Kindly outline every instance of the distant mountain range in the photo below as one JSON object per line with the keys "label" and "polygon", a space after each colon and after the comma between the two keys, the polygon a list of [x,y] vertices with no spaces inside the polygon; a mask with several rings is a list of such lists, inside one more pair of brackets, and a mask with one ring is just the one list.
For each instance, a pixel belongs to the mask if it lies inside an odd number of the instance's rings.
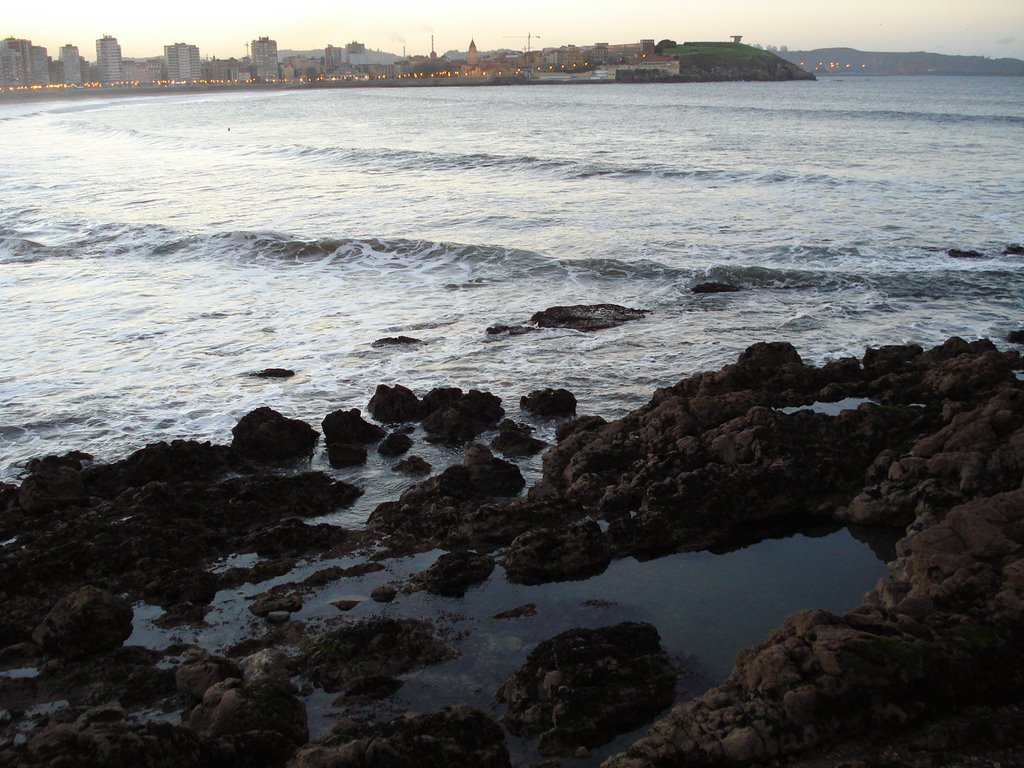
{"label": "distant mountain range", "polygon": [[1010,58],[991,59],[979,56],[956,56],[925,52],[892,53],[888,52],[867,52],[849,48],[824,48],[806,51],[774,51],[781,57],[819,75],[869,74],[874,75],[979,75],[1024,76],[1024,61]]}

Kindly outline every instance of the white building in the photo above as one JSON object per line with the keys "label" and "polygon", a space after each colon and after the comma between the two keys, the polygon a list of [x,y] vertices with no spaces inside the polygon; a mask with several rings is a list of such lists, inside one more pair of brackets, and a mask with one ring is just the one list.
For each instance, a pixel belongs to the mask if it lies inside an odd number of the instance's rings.
{"label": "white building", "polygon": [[120,82],[124,79],[121,49],[117,39],[108,35],[104,36],[96,41],[96,50],[97,56],[96,65],[97,75],[101,83],[109,83]]}
{"label": "white building", "polygon": [[183,43],[177,43],[163,47],[167,70],[167,79],[174,81],[193,81],[201,79],[201,70],[200,53],[197,46]]}

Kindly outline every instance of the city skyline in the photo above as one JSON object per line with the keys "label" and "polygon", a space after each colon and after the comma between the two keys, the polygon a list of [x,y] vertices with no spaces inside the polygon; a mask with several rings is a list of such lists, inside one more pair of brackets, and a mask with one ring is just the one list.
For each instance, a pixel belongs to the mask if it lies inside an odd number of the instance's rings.
{"label": "city skyline", "polygon": [[299,12],[284,14],[278,9],[247,8],[244,14],[191,0],[180,0],[172,16],[160,9],[150,12],[134,3],[115,0],[88,5],[59,0],[41,7],[21,6],[7,13],[0,37],[28,38],[54,52],[70,42],[88,57],[93,42],[106,34],[117,38],[127,59],[160,56],[165,45],[181,40],[197,46],[205,57],[242,57],[247,43],[264,35],[277,40],[280,49],[309,50],[358,39],[372,49],[408,55],[429,53],[432,34],[438,51],[465,50],[472,38],[480,50],[526,47],[528,34],[534,48],[668,37],[679,40],[724,39],[736,33],[753,43],[801,49],[841,46],[878,51],[931,51],[945,54],[1024,58],[1024,7],[1016,0],[981,0],[969,6],[931,3],[913,0],[900,4],[870,0],[853,6],[824,8],[819,2],[797,0],[772,8],[752,0],[729,0],[710,8],[696,2],[651,0],[642,7],[626,7],[594,13],[592,5],[573,0],[552,7],[534,0],[524,0],[513,7],[492,8],[457,0],[424,5],[404,0],[396,0],[383,11],[367,7],[340,8],[324,0],[310,0]]}

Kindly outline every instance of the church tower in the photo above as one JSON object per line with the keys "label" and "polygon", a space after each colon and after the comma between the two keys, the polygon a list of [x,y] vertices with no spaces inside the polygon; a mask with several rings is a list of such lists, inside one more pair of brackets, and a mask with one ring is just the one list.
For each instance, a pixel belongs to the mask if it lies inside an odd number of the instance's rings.
{"label": "church tower", "polygon": [[473,39],[472,38],[468,48],[467,57],[467,64],[472,68],[476,68],[478,65],[478,53]]}

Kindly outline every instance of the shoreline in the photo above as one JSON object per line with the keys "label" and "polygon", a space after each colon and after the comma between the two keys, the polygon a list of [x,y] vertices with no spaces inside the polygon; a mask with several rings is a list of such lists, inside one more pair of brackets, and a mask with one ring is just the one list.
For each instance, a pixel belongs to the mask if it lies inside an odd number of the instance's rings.
{"label": "shoreline", "polygon": [[[510,765],[525,765],[540,753],[618,768],[645,768],[665,761],[746,764],[783,757],[794,761],[895,751],[911,765],[936,757],[1024,755],[1018,682],[1024,626],[1024,386],[1020,353],[953,338],[928,352],[912,345],[878,348],[815,368],[786,343],[757,343],[719,371],[699,373],[654,393],[651,402],[614,421],[575,413],[575,399],[563,391],[542,390],[523,397],[525,412],[558,422],[557,443],[545,450],[542,476],[528,488],[509,457],[537,450],[527,425],[504,424],[489,448],[474,441],[495,431],[505,412],[493,394],[439,389],[422,395],[381,385],[366,408],[330,413],[320,427],[334,467],[387,444],[404,462],[422,439],[465,451],[461,462],[440,468],[373,512],[363,531],[300,522],[352,503],[364,490],[303,469],[320,431],[265,408],[236,424],[231,446],[184,441],[152,445],[110,465],[94,465],[77,452],[35,461],[19,486],[0,484],[0,584],[8,606],[0,626],[0,664],[5,681],[0,756],[37,766],[89,744],[106,744],[115,765],[139,763],[141,754],[175,754],[181,764],[313,765],[322,759],[365,761],[375,739],[400,756],[422,755],[422,727],[447,749],[441,765]],[[643,624],[597,599],[585,612],[592,634],[554,632],[564,623],[523,603],[502,618],[521,645],[504,648],[454,620],[487,585],[516,596],[532,585],[587,584],[618,564],[667,563],[677,553],[721,552],[819,527],[905,532],[885,579],[850,612],[798,611],[760,643],[740,653],[730,678],[715,686],[675,658],[672,711],[644,709],[642,701],[663,699],[667,661],[659,643],[635,656]],[[454,652],[464,656],[471,707],[395,720],[414,700],[428,706],[431,670]],[[630,672],[593,684],[567,663],[553,684],[542,650],[584,648],[584,669],[610,658]],[[523,636],[537,641],[521,670],[497,687],[491,656],[526,654]],[[217,636],[220,653],[180,639],[191,631]],[[227,623],[205,623],[233,600],[239,613]],[[131,645],[144,623],[162,648]],[[944,742],[928,736],[930,722],[945,722]],[[495,694],[507,707],[480,709]],[[845,402],[833,414],[811,406]]]}

